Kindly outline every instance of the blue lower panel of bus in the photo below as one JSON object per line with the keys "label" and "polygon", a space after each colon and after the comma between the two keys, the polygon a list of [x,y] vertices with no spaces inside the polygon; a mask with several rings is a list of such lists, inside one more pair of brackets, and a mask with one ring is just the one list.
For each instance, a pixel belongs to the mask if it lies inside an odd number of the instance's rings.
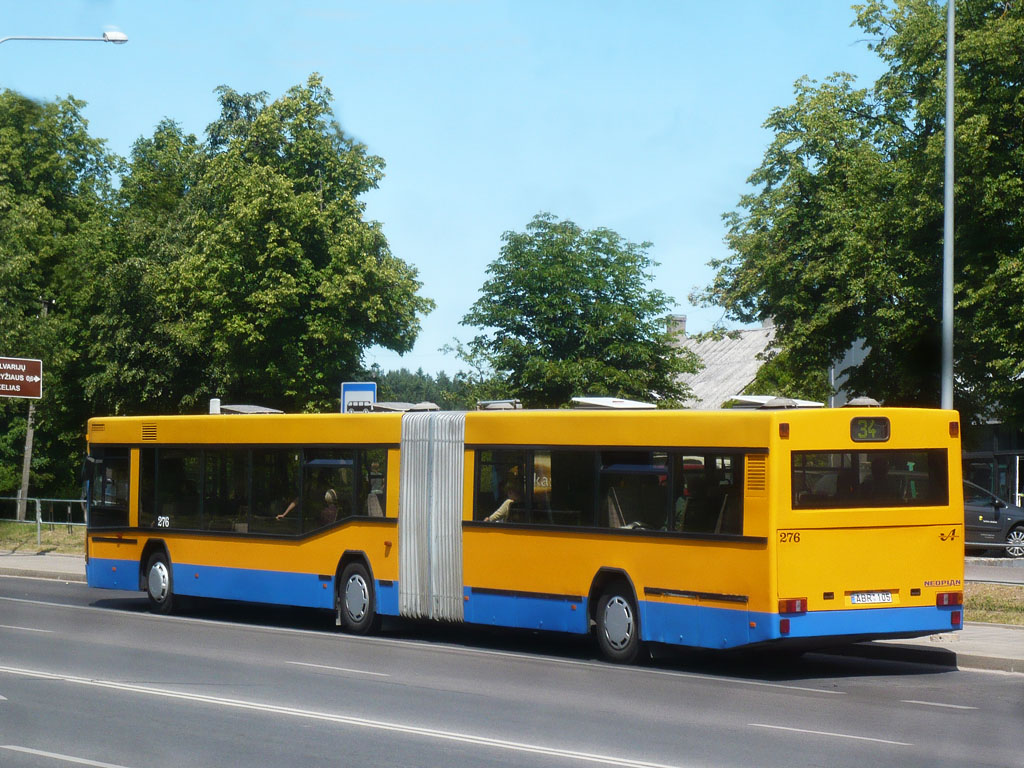
{"label": "blue lower panel of bus", "polygon": [[86,574],[88,586],[108,589],[139,590],[139,563],[134,560],[106,559],[90,558],[86,565]]}
{"label": "blue lower panel of bus", "polygon": [[173,592],[183,595],[251,601],[304,607],[334,609],[333,576],[320,576],[313,574],[242,569],[175,563],[173,567]]}
{"label": "blue lower panel of bus", "polygon": [[[706,648],[731,648],[768,639],[769,623],[756,618],[745,609],[726,609],[694,604],[678,604],[661,602],[643,601],[640,606],[641,620],[641,636],[647,641]],[[752,621],[756,626],[750,627]]]}
{"label": "blue lower panel of bus", "polygon": [[[909,636],[956,630],[962,627],[962,607],[894,607],[813,612],[787,616],[694,604],[641,601],[639,607],[642,638],[647,641],[706,648],[727,648],[780,639]],[[330,609],[334,609],[334,578],[324,575],[173,564],[174,588],[176,594]],[[585,634],[590,629],[586,598],[492,590],[475,590],[468,587],[464,589],[465,621],[472,623]],[[130,560],[91,558],[85,567],[90,587],[136,591],[139,587],[138,562]],[[377,611],[384,615],[399,615],[398,581],[376,581]],[[781,633],[780,620],[788,620],[789,632]],[[960,621],[953,625],[952,613],[960,611]]]}
{"label": "blue lower panel of bus", "polygon": [[586,599],[571,596],[545,595],[488,590],[476,590],[467,587],[463,590],[465,599],[465,622],[490,625],[578,633],[586,633],[589,627]]}
{"label": "blue lower panel of bus", "polygon": [[[951,614],[961,607],[942,608],[929,606],[825,611],[782,617],[776,614],[751,612],[743,609],[727,609],[705,606],[646,601],[640,605],[642,638],[649,641],[697,647],[722,649],[786,638],[820,638],[908,636],[961,629],[963,616],[954,626]],[[780,629],[780,618],[789,619],[789,631],[784,635]]]}
{"label": "blue lower panel of bus", "polygon": [[[810,637],[840,637],[846,635],[867,635],[874,636],[922,634],[959,630],[962,626],[962,606],[943,607],[923,606],[919,607],[896,607],[812,612],[805,614],[781,617],[769,615],[775,626],[775,637],[805,638]],[[785,635],[779,635],[778,628],[780,618],[789,618],[789,632]],[[952,622],[953,612],[960,612],[960,619],[955,626]]]}
{"label": "blue lower panel of bus", "polygon": [[[228,599],[316,608],[334,609],[334,593],[333,576],[207,566],[176,563],[172,565],[173,577],[173,592],[180,595]],[[90,586],[101,588],[135,590],[139,588],[138,562],[131,560],[117,560],[92,558],[87,565],[87,581]]]}
{"label": "blue lower panel of bus", "polygon": [[394,581],[383,581],[377,580],[375,583],[375,593],[377,605],[377,612],[383,615],[388,615],[395,616],[399,615],[399,595],[398,582]]}

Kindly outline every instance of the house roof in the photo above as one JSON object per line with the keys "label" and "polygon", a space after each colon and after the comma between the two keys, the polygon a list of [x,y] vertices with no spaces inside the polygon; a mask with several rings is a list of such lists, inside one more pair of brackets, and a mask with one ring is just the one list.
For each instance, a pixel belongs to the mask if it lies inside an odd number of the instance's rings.
{"label": "house roof", "polygon": [[761,356],[774,339],[775,329],[773,325],[767,324],[761,328],[728,332],[719,337],[681,337],[677,342],[681,348],[692,350],[703,362],[704,368],[696,374],[683,374],[679,380],[690,387],[693,396],[685,401],[684,405],[693,409],[708,410],[720,408],[722,404],[739,394],[753,381],[758,370],[764,361]]}

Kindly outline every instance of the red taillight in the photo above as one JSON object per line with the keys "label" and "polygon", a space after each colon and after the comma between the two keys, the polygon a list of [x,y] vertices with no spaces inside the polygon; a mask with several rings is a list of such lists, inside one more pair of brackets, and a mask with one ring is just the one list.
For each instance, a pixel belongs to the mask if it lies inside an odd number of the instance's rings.
{"label": "red taillight", "polygon": [[962,615],[960,611],[955,611],[951,613],[951,626],[957,627],[961,626],[962,620]]}
{"label": "red taillight", "polygon": [[790,630],[790,621],[787,617],[783,619],[780,619],[779,626],[780,634],[789,634]]}
{"label": "red taillight", "polygon": [[936,606],[941,607],[958,606],[963,604],[963,592],[942,592],[936,594]]}
{"label": "red taillight", "polygon": [[780,614],[787,614],[806,613],[807,609],[807,602],[806,598],[796,598],[792,599],[779,599],[778,610]]}

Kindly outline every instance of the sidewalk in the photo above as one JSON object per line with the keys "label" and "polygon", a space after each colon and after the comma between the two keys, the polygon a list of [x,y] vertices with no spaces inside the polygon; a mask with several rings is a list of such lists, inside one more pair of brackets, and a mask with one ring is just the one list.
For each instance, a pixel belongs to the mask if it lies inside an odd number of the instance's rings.
{"label": "sidewalk", "polygon": [[[961,631],[905,640],[875,641],[850,645],[834,652],[847,655],[940,665],[952,667],[1024,672],[1024,627],[967,622]],[[80,555],[46,554],[24,554],[0,551],[0,576],[7,575],[48,578],[72,582],[85,582],[84,558]],[[968,580],[980,579],[994,569],[998,569],[1000,580],[1024,583],[1024,560],[1010,561],[997,561],[998,565],[974,562],[978,558],[968,558],[966,571]]]}
{"label": "sidewalk", "polygon": [[0,550],[0,575],[7,575],[48,578],[69,581],[86,582],[84,556],[80,554],[76,555],[51,553],[35,554],[24,554]]}

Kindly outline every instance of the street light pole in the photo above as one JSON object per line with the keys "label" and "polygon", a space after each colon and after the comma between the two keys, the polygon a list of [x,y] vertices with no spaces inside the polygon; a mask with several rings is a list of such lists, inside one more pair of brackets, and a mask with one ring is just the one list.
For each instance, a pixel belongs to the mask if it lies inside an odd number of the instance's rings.
{"label": "street light pole", "polygon": [[[17,520],[25,520],[29,483],[29,478],[33,446],[35,405],[34,401],[30,401],[26,427],[26,438],[23,458],[22,479],[18,499]],[[84,42],[105,42],[121,45],[128,42],[128,38],[125,33],[115,30],[108,30],[99,37],[36,36],[8,36],[0,38],[0,44],[10,41],[61,41]],[[41,315],[45,320],[47,305],[44,299]]]}
{"label": "street light pole", "polygon": [[954,98],[954,36],[955,0],[948,0],[947,13],[946,90],[944,208],[943,245],[942,358],[942,374],[941,407],[945,409],[953,409],[953,322],[954,300],[953,270],[954,264]]}

